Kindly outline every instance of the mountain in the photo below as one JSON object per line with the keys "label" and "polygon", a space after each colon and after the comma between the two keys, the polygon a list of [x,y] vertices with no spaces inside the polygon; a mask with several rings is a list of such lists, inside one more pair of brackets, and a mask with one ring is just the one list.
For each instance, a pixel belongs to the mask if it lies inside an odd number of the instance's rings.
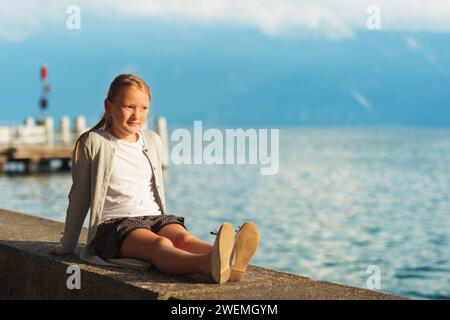
{"label": "mountain", "polygon": [[100,25],[87,21],[81,30],[45,30],[22,42],[0,42],[1,89],[0,118],[1,124],[21,122],[28,115],[40,115],[37,104],[41,89],[38,74],[40,64],[47,63],[49,70],[49,80],[52,88],[48,113],[58,118],[62,115],[86,115],[91,124],[102,114],[102,103],[110,81],[117,73],[134,72],[146,79],[150,85],[154,96],[151,107],[157,115],[165,115],[171,124],[190,125],[195,120],[203,120],[206,126],[288,126],[395,125],[445,127],[450,126],[450,35],[434,33],[409,33],[374,31],[358,32],[353,39],[334,41],[320,37],[268,36],[245,27],[222,27],[208,28],[138,22],[126,28],[110,23]]}

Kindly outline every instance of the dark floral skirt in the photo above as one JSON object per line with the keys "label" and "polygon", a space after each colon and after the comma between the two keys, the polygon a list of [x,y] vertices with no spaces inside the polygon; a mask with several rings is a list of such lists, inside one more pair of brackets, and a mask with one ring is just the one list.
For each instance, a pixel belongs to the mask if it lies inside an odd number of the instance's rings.
{"label": "dark floral skirt", "polygon": [[121,218],[116,218],[108,220],[98,226],[96,234],[91,243],[95,249],[97,255],[104,259],[118,258],[122,244],[128,234],[132,231],[139,228],[145,228],[157,234],[164,226],[172,224],[180,224],[186,229],[184,222],[184,218],[173,215],[150,215],[148,216],[129,217]]}

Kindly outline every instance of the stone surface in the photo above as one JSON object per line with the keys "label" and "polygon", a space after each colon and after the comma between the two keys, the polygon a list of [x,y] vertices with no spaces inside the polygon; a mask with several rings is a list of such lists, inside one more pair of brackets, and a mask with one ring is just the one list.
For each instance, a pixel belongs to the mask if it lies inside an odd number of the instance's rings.
{"label": "stone surface", "polygon": [[[0,209],[0,299],[201,299],[218,299],[249,300],[266,299],[271,300],[288,299],[402,299],[401,297],[363,289],[325,282],[250,265],[243,281],[218,285],[211,282],[207,277],[200,275],[174,276],[162,273],[153,268],[142,271],[120,268],[98,266],[85,263],[76,256],[57,256],[48,254],[48,249],[59,242],[64,225],[62,223],[20,213]],[[67,266],[77,264],[81,271],[81,289],[68,290],[66,283],[67,279],[71,274],[67,273]],[[80,239],[80,245],[85,243],[87,230],[83,229]]]}

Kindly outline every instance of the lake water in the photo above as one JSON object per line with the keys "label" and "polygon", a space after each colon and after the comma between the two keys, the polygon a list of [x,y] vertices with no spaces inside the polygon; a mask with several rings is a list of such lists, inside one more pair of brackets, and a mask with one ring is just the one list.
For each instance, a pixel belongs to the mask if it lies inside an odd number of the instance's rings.
{"label": "lake water", "polygon": [[[280,167],[278,175],[262,176],[257,165],[172,165],[169,170],[166,183],[168,210],[185,217],[188,229],[198,237],[212,242],[214,238],[208,232],[218,228],[223,221],[229,221],[237,226],[247,220],[256,222],[261,232],[261,247],[251,263],[314,278],[365,288],[368,277],[367,268],[374,265],[380,269],[381,291],[422,299],[450,298],[450,129],[371,128],[293,128],[280,130]],[[29,176],[17,175],[0,175],[0,207],[60,221],[64,220],[71,180],[70,173],[52,173]]]}

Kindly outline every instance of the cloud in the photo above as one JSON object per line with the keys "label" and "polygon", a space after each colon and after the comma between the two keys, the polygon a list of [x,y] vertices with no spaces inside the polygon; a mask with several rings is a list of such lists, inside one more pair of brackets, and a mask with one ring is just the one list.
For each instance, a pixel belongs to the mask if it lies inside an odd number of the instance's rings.
{"label": "cloud", "polygon": [[325,6],[319,6],[313,3],[308,3],[300,1],[276,0],[263,1],[253,0],[189,0],[181,1],[175,0],[153,1],[138,1],[116,3],[108,0],[98,0],[95,5],[99,8],[109,7],[122,15],[133,17],[150,17],[170,22],[201,24],[215,24],[249,26],[257,29],[266,34],[274,36],[287,33],[306,32],[316,32],[331,38],[345,38],[354,36],[352,30],[346,26],[336,14]]}
{"label": "cloud", "polygon": [[64,5],[64,2],[53,2],[48,3],[41,0],[22,0],[16,1],[0,0],[0,39],[12,42],[17,42],[22,41],[39,32],[47,25],[59,21],[59,20],[63,21],[62,27],[65,27],[65,17],[67,5]]}
{"label": "cloud", "polygon": [[20,6],[15,2],[0,1],[0,39],[4,39],[12,42],[17,41],[21,41],[27,38],[34,33],[39,30],[40,26],[39,18],[30,14],[30,12],[36,10],[36,7],[31,10],[21,10]]}
{"label": "cloud", "polygon": [[407,36],[403,38],[407,47],[407,48],[422,55],[425,60],[430,64],[435,71],[441,74],[446,76],[450,75],[446,68],[441,66],[435,53],[429,48],[423,45],[416,37],[411,36]]}
{"label": "cloud", "polygon": [[[98,11],[108,12],[108,10],[133,17],[150,17],[167,21],[182,21],[187,23],[222,24],[234,24],[254,27],[267,34],[276,35],[293,32],[309,32],[318,33],[336,39],[352,37],[354,30],[367,30],[366,22],[369,16],[366,11],[368,7],[374,4],[373,0],[235,0],[136,0],[128,1],[102,0],[91,0],[88,4]],[[450,5],[449,0],[378,0],[374,3],[380,8],[382,30],[388,30],[450,32]]]}
{"label": "cloud", "polygon": [[[300,35],[309,34],[320,35],[330,39],[346,39],[354,36],[355,31],[367,29],[366,22],[369,16],[365,10],[373,4],[373,0],[317,0],[313,1],[299,0],[129,0],[125,1],[107,0],[79,0],[76,4],[80,6],[83,22],[83,13],[88,13],[99,17],[99,24],[104,19],[124,19],[132,22],[137,18],[174,23],[210,25],[236,25],[254,28],[269,36],[280,36],[288,34]],[[58,24],[65,28],[66,9],[73,1],[20,0],[14,1],[0,0],[0,38],[12,41],[22,41],[49,24]],[[376,5],[381,9],[381,30],[416,31],[450,32],[450,5],[448,0],[377,0]]]}
{"label": "cloud", "polygon": [[367,111],[372,113],[376,112],[375,111],[371,104],[364,95],[363,95],[359,92],[356,90],[354,89],[350,91],[350,93],[351,95],[359,105]]}

